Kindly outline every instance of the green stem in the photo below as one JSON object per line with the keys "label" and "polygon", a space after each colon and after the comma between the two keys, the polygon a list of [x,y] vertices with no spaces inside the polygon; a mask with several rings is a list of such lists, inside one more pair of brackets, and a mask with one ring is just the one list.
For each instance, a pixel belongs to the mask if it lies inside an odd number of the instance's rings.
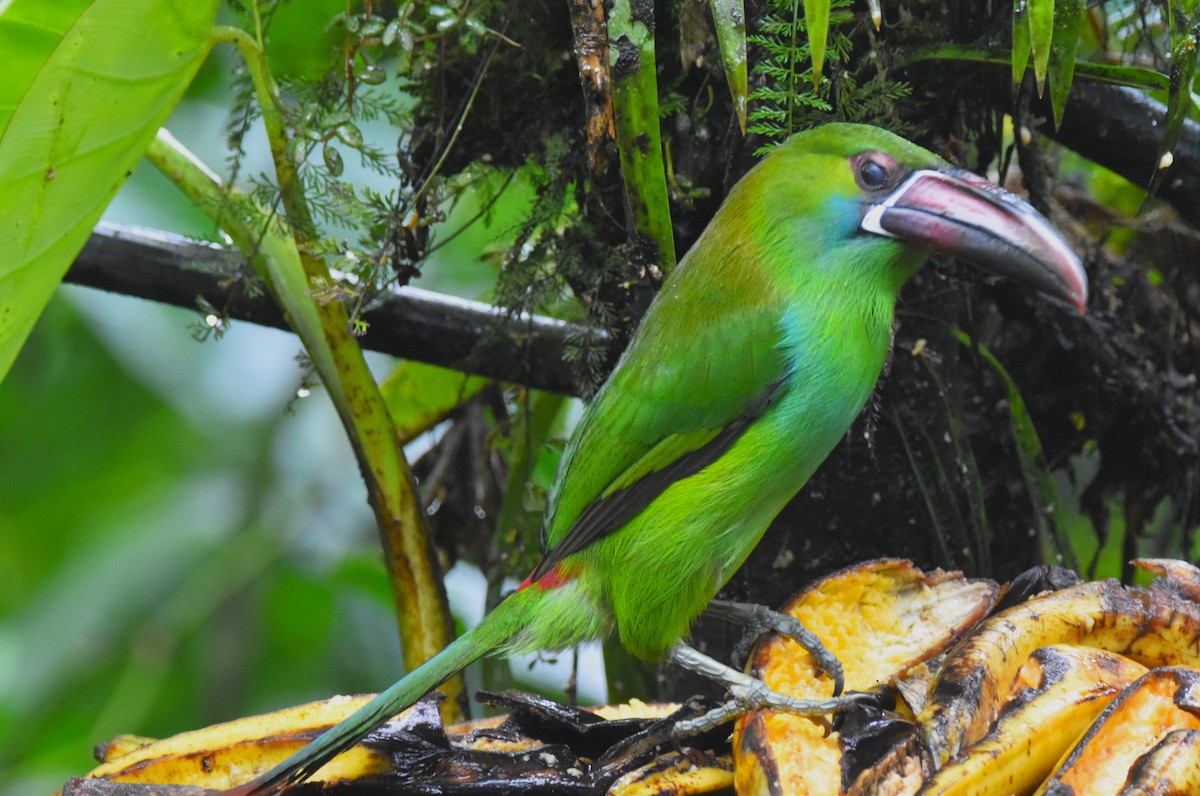
{"label": "green stem", "polygon": [[[633,255],[641,267],[657,266],[663,275],[671,272],[676,262],[660,127],[654,32],[653,4],[634,4],[628,0],[613,0],[607,21],[616,133],[632,231],[642,238]],[[645,244],[651,244],[655,251],[647,253]]]}
{"label": "green stem", "polygon": [[[267,230],[259,242],[242,223],[218,216],[215,220],[241,229],[229,233],[267,276],[273,295],[290,318],[330,396],[352,443],[375,515],[393,594],[406,665],[412,670],[446,646],[452,638],[452,627],[439,568],[429,541],[415,483],[385,403],[351,330],[348,314],[340,300],[327,300],[334,282],[324,261],[314,252],[317,234],[295,163],[288,155],[288,134],[277,91],[262,49],[250,35],[235,28],[217,27],[212,34],[214,42],[232,43],[241,51],[254,84],[271,149],[281,199],[290,235]],[[160,137],[154,144],[155,156],[181,170],[176,184],[193,183],[185,192],[209,193],[211,201],[198,203],[201,208],[227,207],[220,185],[182,154],[178,145]],[[443,703],[448,719],[458,716],[457,698]],[[462,691],[461,680],[455,679],[444,689],[454,698]]]}

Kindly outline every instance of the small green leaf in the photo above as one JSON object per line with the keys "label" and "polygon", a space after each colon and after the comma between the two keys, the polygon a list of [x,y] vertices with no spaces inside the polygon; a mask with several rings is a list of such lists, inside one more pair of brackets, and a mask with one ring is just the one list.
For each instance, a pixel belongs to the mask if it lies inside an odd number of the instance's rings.
{"label": "small green leaf", "polygon": [[1039,97],[1043,95],[1054,29],[1054,0],[1026,0],[1028,16],[1031,49],[1036,83]]}
{"label": "small green leaf", "polygon": [[363,39],[380,38],[385,28],[385,23],[382,18],[374,16],[362,23],[357,34]]}
{"label": "small green leaf", "polygon": [[449,369],[414,361],[402,361],[379,387],[401,442],[405,444],[443,420],[451,411],[480,392],[490,381]]}
{"label": "small green leaf", "polygon": [[210,49],[209,34],[219,3],[215,0],[181,3],[164,0],[102,0],[64,5],[33,0],[12,0],[0,16],[0,44],[5,50],[5,76],[0,96],[0,242],[0,374],[3,378],[41,311],[103,211],[189,85]]}
{"label": "small green leaf", "polygon": [[830,23],[830,0],[804,0],[804,9],[812,58],[814,86],[819,86],[824,62]]}
{"label": "small green leaf", "polygon": [[1080,37],[1080,30],[1086,10],[1086,0],[1057,0],[1054,10],[1054,31],[1049,63],[1050,96],[1054,117],[1055,129],[1061,125],[1067,99],[1075,71],[1075,57]]}
{"label": "small green leaf", "polygon": [[403,23],[399,17],[390,20],[384,30],[382,37],[382,42],[385,47],[389,47],[396,42],[403,27]]}
{"label": "small green leaf", "polygon": [[333,177],[339,177],[343,173],[344,163],[341,155],[337,148],[332,145],[327,143],[323,148],[323,159],[326,167]]}
{"label": "small green leaf", "polygon": [[337,126],[335,133],[340,140],[348,146],[359,150],[362,147],[363,139],[361,131],[356,125],[351,122],[346,122]]}
{"label": "small green leaf", "polygon": [[387,78],[387,71],[380,66],[372,64],[358,70],[357,75],[358,80],[363,83],[369,85],[379,85],[385,82]]}
{"label": "small green leaf", "polygon": [[728,85],[743,135],[746,131],[746,121],[748,86],[744,0],[711,0],[711,7]]}
{"label": "small green leaf", "polygon": [[1018,85],[1022,82],[1027,67],[1031,49],[1031,42],[1027,0],[1014,0],[1011,61],[1012,67],[1012,77],[1014,85]]}

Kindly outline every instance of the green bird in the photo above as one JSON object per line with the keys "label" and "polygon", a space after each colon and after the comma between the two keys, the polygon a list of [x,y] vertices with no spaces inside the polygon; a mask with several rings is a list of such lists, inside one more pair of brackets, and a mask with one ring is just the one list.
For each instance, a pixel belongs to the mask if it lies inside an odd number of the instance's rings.
{"label": "green bird", "polygon": [[[702,656],[683,643],[694,620],[755,547],[771,521],[821,464],[866,405],[889,353],[894,309],[901,287],[933,250],[959,256],[993,273],[1009,276],[1084,310],[1087,278],[1076,256],[1040,214],[1012,194],[884,130],[860,125],[832,124],[795,135],[764,158],[735,185],[705,231],[664,283],[617,365],[573,432],[549,495],[544,521],[545,555],[532,574],[479,625],[296,754],[235,792],[262,793],[303,778],[461,669],[484,655],[562,649],[616,632],[627,650],[646,660],[671,659],[728,681],[744,694],[757,691],[746,677]],[[837,700],[791,706],[803,712],[839,707]]]}

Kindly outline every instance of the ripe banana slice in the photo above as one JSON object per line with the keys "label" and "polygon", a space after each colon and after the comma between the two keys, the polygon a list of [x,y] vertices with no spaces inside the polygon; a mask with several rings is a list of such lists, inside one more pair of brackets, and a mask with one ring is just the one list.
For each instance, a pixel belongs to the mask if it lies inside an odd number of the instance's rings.
{"label": "ripe banana slice", "polygon": [[[998,586],[990,581],[971,580],[939,570],[926,574],[905,560],[879,560],[853,567],[818,581],[783,608],[818,636],[844,664],[846,689],[862,691],[887,685],[893,677],[950,646],[960,633],[985,615],[997,599]],[[737,792],[743,796],[750,794],[837,794],[843,790],[842,754],[838,734],[806,718],[768,711],[754,711],[736,724],[733,747]],[[818,672],[810,656],[791,639],[773,637],[760,643],[751,657],[751,672],[779,691],[800,698],[829,696],[832,683]],[[889,777],[920,780],[920,770],[889,771]]]}
{"label": "ripe banana slice", "polygon": [[1083,793],[1119,793],[1130,778],[1131,771],[1144,755],[1151,754],[1167,734],[1175,730],[1200,730],[1200,671],[1180,668],[1162,668],[1149,671],[1108,706],[1062,762],[1055,774],[1046,781],[1036,794]]}

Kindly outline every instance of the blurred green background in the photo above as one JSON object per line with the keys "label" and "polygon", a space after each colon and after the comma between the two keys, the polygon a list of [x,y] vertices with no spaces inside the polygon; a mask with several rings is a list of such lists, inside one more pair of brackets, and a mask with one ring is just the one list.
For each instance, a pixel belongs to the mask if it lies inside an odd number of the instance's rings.
{"label": "blurred green background", "polygon": [[[220,339],[196,340],[202,314],[66,284],[50,303],[0,393],[0,795],[49,793],[93,767],[92,747],[121,732],[158,737],[325,696],[382,689],[403,673],[394,616],[365,490],[339,421],[320,389],[301,399],[300,342],[287,333],[235,322]],[[473,298],[487,295],[496,273],[483,254],[519,218],[525,201],[518,182],[487,218],[438,251],[419,285]],[[218,173],[224,162],[232,56],[218,49],[166,127]],[[107,211],[105,218],[211,239],[216,232],[206,218],[151,167],[142,164]],[[327,69],[337,41],[317,34],[343,4],[315,2],[282,6],[271,28],[273,70],[288,74],[318,74]],[[460,564],[447,579],[456,618],[473,623],[483,614],[484,582],[478,571]],[[264,134],[252,131],[243,176],[269,169]],[[581,699],[603,699],[603,670],[596,650],[588,652],[596,678],[580,683]],[[389,187],[349,158],[345,177],[384,189]],[[467,194],[444,225],[475,215],[480,203]],[[537,667],[549,683],[567,678],[568,655],[555,668]],[[396,133],[381,123],[363,132],[393,147]],[[369,361],[382,379],[395,360],[374,354]],[[409,448],[413,460],[429,442],[418,438]],[[526,677],[528,661],[512,667]]]}

